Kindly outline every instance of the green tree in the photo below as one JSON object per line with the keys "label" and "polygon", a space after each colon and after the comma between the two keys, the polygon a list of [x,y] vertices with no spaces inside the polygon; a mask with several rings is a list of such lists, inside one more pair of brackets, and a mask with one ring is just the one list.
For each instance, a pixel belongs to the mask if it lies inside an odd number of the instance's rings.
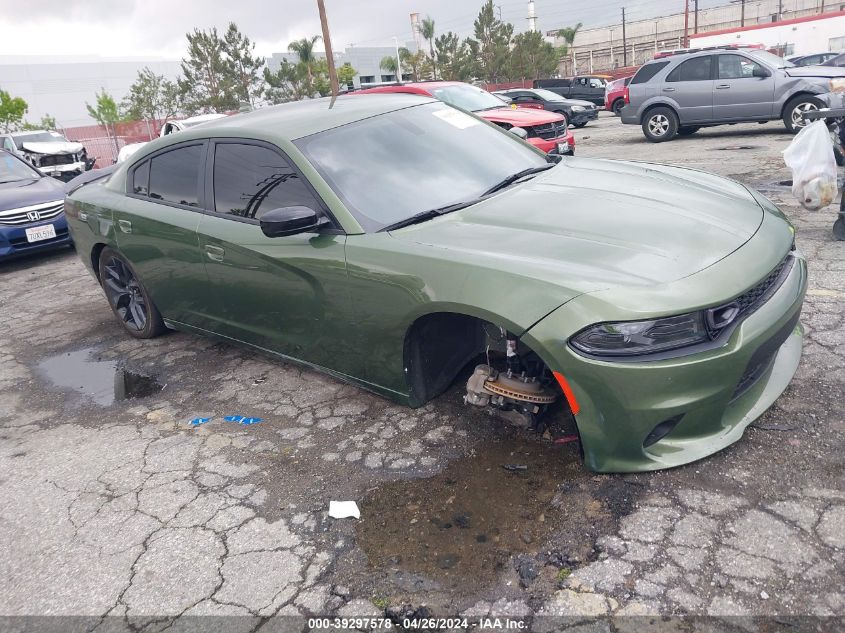
{"label": "green tree", "polygon": [[168,79],[163,75],[156,74],[148,66],[138,72],[135,82],[130,87],[129,92],[123,100],[122,107],[127,117],[134,120],[163,120],[174,116],[180,110],[180,95],[177,83]]}
{"label": "green tree", "polygon": [[513,33],[513,25],[502,21],[496,18],[494,10],[493,0],[487,0],[481,9],[477,18],[474,23],[474,36],[478,43],[477,56],[477,67],[478,75],[487,82],[495,83],[507,78],[510,53],[510,46]]}
{"label": "green tree", "polygon": [[380,69],[392,74],[396,75],[398,70],[397,63],[397,58],[394,56],[384,56],[380,61],[379,65]]}
{"label": "green tree", "polygon": [[437,61],[441,79],[449,81],[465,81],[473,76],[473,60],[471,48],[468,40],[461,40],[457,34],[450,31],[436,38],[435,43]]}
{"label": "green tree", "polygon": [[425,77],[426,56],[422,51],[418,51],[412,54],[408,48],[400,47],[399,52],[403,73],[408,70],[412,78],[412,81],[419,81]]}
{"label": "green tree", "polygon": [[315,35],[309,38],[303,38],[290,43],[288,47],[290,51],[297,55],[301,64],[303,64],[307,71],[307,76],[309,83],[313,83],[314,67],[316,60],[314,47],[317,41],[322,39],[320,35]]}
{"label": "green tree", "polygon": [[86,108],[89,115],[105,128],[107,136],[113,140],[116,152],[118,148],[115,124],[121,120],[120,113],[116,102],[113,97],[102,88],[100,92],[96,94],[96,101],[94,106],[86,102]]}
{"label": "green tree", "polygon": [[13,97],[6,91],[0,89],[0,125],[2,125],[5,132],[14,131],[21,123],[24,116],[28,110],[28,105],[26,101],[20,97]]}
{"label": "green tree", "polygon": [[540,33],[535,31],[527,31],[516,35],[513,39],[513,47],[511,53],[511,65],[510,74],[512,78],[531,79],[537,79],[550,76],[557,68],[559,57],[557,49],[549,43],[545,41]]}
{"label": "green tree", "polygon": [[351,65],[351,64],[347,62],[342,65],[341,67],[336,69],[339,84],[342,85],[351,86],[354,78],[358,73]]}
{"label": "green tree", "polygon": [[559,53],[560,57],[566,57],[569,52],[571,51],[573,59],[573,69],[574,67],[574,50],[572,47],[576,36],[583,24],[579,22],[575,27],[568,27],[557,30],[557,35],[564,40],[564,45],[560,48]]}
{"label": "green tree", "polygon": [[273,72],[268,68],[264,68],[264,80],[266,84],[264,91],[264,97],[273,104],[277,104],[300,99],[309,96],[308,91],[310,84],[308,80],[306,67],[302,64],[289,62],[285,57],[277,71]]}
{"label": "green tree", "polygon": [[428,15],[420,24],[420,33],[424,39],[428,40],[430,48],[430,58],[432,66],[432,71],[433,79],[437,79],[437,72],[435,60],[434,44],[435,32],[435,21]]}
{"label": "green tree", "polygon": [[238,92],[230,61],[226,54],[225,43],[219,36],[215,27],[206,32],[196,29],[191,33],[185,34],[188,41],[188,56],[182,59],[182,70],[183,76],[178,83],[185,109],[190,114],[201,112],[221,112],[237,109],[239,105]]}
{"label": "green tree", "polygon": [[262,88],[262,78],[260,72],[265,64],[265,59],[254,55],[255,44],[247,37],[241,33],[234,22],[230,22],[223,38],[223,51],[228,59],[229,70],[234,90],[238,99],[242,102],[247,103],[254,107],[256,98],[260,95]]}
{"label": "green tree", "polygon": [[44,114],[38,123],[32,123],[25,121],[19,128],[23,130],[56,130],[58,126],[55,118],[48,114]]}

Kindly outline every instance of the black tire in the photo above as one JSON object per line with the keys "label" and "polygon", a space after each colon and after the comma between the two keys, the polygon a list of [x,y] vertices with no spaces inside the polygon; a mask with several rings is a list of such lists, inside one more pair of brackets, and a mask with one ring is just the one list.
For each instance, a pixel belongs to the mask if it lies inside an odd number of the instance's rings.
{"label": "black tire", "polygon": [[824,106],[823,102],[817,98],[809,95],[800,95],[787,102],[783,111],[783,121],[787,131],[794,134],[801,130],[806,124],[801,116],[802,112],[817,110]]}
{"label": "black tire", "polygon": [[663,106],[658,106],[647,111],[643,117],[642,130],[647,140],[657,143],[672,140],[677,135],[679,127],[678,117],[671,108]]}
{"label": "black tire", "polygon": [[586,126],[587,124],[587,122],[582,122],[578,123],[573,123],[573,126],[576,128],[582,128]]}
{"label": "black tire", "polygon": [[166,331],[166,327],[158,310],[128,261],[117,250],[107,247],[100,254],[98,266],[100,281],[113,312],[121,323],[125,331],[135,338],[144,339],[155,338]]}
{"label": "black tire", "polygon": [[693,134],[698,131],[701,127],[693,126],[683,126],[679,128],[678,133],[679,136],[689,136]]}
{"label": "black tire", "polygon": [[835,239],[839,241],[845,241],[845,220],[840,215],[835,222],[832,229],[833,233]]}
{"label": "black tire", "polygon": [[621,110],[625,105],[624,98],[617,98],[613,103],[611,107],[612,113],[617,116],[621,116]]}

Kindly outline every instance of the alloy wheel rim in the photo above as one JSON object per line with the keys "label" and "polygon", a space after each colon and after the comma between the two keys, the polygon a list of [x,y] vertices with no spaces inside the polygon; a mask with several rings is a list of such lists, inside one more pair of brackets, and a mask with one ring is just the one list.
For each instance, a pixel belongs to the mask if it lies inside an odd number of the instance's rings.
{"label": "alloy wheel rim", "polygon": [[651,133],[655,136],[662,136],[668,131],[669,125],[669,120],[665,115],[659,114],[661,115],[656,115],[650,118],[648,126]]}
{"label": "alloy wheel rim", "polygon": [[105,267],[106,278],[104,284],[109,300],[115,311],[128,328],[139,331],[143,330],[147,321],[147,305],[139,283],[132,272],[124,262],[112,256]]}
{"label": "alloy wheel rim", "polygon": [[793,127],[801,128],[807,125],[803,118],[804,113],[818,110],[818,106],[816,104],[809,102],[805,102],[797,105],[792,112],[792,119]]}

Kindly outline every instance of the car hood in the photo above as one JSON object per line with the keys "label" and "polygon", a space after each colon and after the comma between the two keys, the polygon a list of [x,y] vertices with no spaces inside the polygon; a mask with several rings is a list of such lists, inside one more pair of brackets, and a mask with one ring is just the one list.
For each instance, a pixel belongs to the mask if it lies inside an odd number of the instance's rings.
{"label": "car hood", "polygon": [[39,154],[53,155],[68,154],[74,154],[83,151],[83,145],[75,142],[25,142],[21,145],[24,150]]}
{"label": "car hood", "polygon": [[790,77],[813,78],[826,78],[845,77],[845,68],[841,67],[816,65],[812,66],[806,66],[783,68],[784,72]]}
{"label": "car hood", "polygon": [[532,109],[517,109],[509,107],[503,107],[490,110],[484,110],[474,113],[480,117],[493,122],[502,123],[507,123],[517,127],[524,126],[532,126],[559,122],[564,118],[559,114],[542,110]]}
{"label": "car hood", "polygon": [[61,182],[49,177],[43,177],[36,180],[27,180],[0,184],[0,211],[8,210],[33,205],[60,200],[64,199],[64,188]]}
{"label": "car hood", "polygon": [[643,286],[668,283],[705,269],[741,247],[758,229],[765,213],[746,188],[736,182],[700,171],[642,163],[572,158],[530,180],[475,205],[434,220],[393,232],[395,238],[479,256],[484,264],[510,271],[529,270],[579,293],[608,288],[619,284]]}

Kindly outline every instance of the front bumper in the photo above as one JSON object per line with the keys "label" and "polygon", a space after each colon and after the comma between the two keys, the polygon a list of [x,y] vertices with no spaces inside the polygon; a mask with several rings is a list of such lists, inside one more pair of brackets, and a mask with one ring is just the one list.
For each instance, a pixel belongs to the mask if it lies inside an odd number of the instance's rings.
{"label": "front bumper", "polygon": [[591,109],[579,112],[572,112],[570,118],[570,123],[577,125],[580,125],[598,119],[598,108],[593,108]]}
{"label": "front bumper", "polygon": [[[581,410],[576,417],[587,467],[600,472],[627,472],[656,470],[682,465],[715,453],[738,440],[747,426],[764,412],[786,388],[799,364],[802,347],[803,331],[798,320],[807,286],[807,266],[803,257],[795,253],[791,269],[780,287],[765,303],[738,325],[726,343],[719,348],[666,360],[623,362],[595,360],[579,355],[559,335],[584,306],[566,304],[531,329],[522,339],[533,349],[543,349],[552,359],[553,369],[565,375]],[[646,441],[658,425],[679,416],[680,420],[667,435],[650,445]]]}
{"label": "front bumper", "polygon": [[86,171],[86,165],[84,161],[79,162],[50,166],[42,166],[38,167],[39,170],[48,175],[64,181],[68,181]]}
{"label": "front bumper", "polygon": [[[47,220],[19,226],[0,225],[0,261],[37,252],[70,245],[73,241],[69,233],[65,216],[63,212],[59,216]],[[25,229],[44,226],[51,224],[55,227],[56,237],[49,239],[31,243],[27,241]]]}
{"label": "front bumper", "polygon": [[575,140],[571,134],[553,139],[543,139],[536,137],[528,138],[528,142],[547,154],[574,155],[575,149]]}

